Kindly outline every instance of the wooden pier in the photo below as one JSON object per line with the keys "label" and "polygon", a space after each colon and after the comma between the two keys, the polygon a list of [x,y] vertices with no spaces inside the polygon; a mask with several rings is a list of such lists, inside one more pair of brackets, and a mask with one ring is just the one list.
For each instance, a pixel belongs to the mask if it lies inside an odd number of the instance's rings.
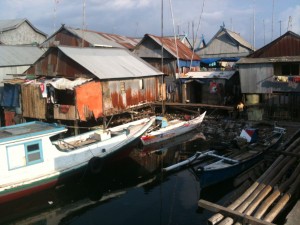
{"label": "wooden pier", "polygon": [[[246,190],[235,200],[225,207],[200,199],[198,205],[203,208],[204,208],[217,213],[208,219],[208,224],[212,225],[216,224],[220,225],[241,224],[264,225],[271,224],[284,209],[292,204],[299,197],[300,179],[300,164],[299,160],[300,146],[300,130],[298,130],[286,143],[279,148],[270,152],[272,155],[274,151],[278,154],[280,154],[267,170]],[[298,208],[294,209],[299,211],[300,204],[298,202]],[[299,220],[299,218],[293,218],[291,221]]]}

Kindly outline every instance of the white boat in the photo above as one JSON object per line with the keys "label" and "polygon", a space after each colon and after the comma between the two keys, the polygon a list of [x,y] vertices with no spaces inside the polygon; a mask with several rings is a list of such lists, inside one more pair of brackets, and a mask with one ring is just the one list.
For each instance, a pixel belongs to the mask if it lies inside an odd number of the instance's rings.
{"label": "white boat", "polygon": [[55,185],[58,181],[84,169],[88,169],[92,172],[99,172],[103,163],[103,158],[111,155],[122,149],[140,138],[143,133],[154,123],[156,117],[150,117],[105,130],[99,129],[72,137],[51,141],[52,137],[67,131],[65,126],[40,122],[30,122],[17,125],[0,128],[0,159],[2,160],[0,164],[0,203],[19,198],[34,192],[48,188]]}
{"label": "white boat", "polygon": [[160,129],[151,131],[150,132],[146,132],[141,138],[142,143],[145,145],[151,144],[163,141],[183,134],[189,132],[198,127],[199,127],[203,120],[205,116],[206,112],[205,112],[200,115],[192,119],[187,121],[178,119],[172,120],[168,122],[167,121],[167,125],[164,125],[164,120],[162,121],[162,125],[163,125]]}

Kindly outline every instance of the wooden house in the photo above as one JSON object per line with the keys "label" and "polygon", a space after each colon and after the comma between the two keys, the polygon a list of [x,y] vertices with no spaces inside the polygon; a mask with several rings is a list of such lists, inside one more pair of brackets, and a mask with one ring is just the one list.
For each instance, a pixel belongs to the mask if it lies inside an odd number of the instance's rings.
{"label": "wooden house", "polygon": [[166,88],[169,101],[182,102],[181,93],[181,85],[178,81],[179,75],[186,73],[190,71],[200,71],[200,58],[188,47],[182,42],[178,39],[173,37],[160,37],[148,34],[146,34],[133,51],[136,55],[140,57],[167,75],[165,82],[167,86]]}
{"label": "wooden house", "polygon": [[121,35],[111,34],[100,32],[87,30],[77,29],[69,27],[62,25],[59,29],[46,40],[41,44],[41,47],[48,47],[60,45],[66,46],[89,47],[112,47],[125,48],[132,51],[139,40]]}
{"label": "wooden house", "polygon": [[219,30],[207,44],[206,46],[196,51],[196,53],[201,59],[201,66],[208,68],[228,68],[232,67],[233,63],[237,61],[241,58],[245,57],[254,51],[254,49],[252,45],[237,33],[229,30],[224,27],[226,26],[221,26]]}
{"label": "wooden house", "polygon": [[45,54],[34,63],[25,73],[28,76],[33,76],[37,79],[21,84],[22,106],[22,116],[28,120],[32,119],[49,120],[70,122],[71,124],[81,122],[87,123],[106,122],[106,118],[114,115],[132,111],[144,105],[158,100],[161,96],[159,79],[162,73],[136,56],[126,49],[114,48],[84,48],[61,46],[49,48]]}
{"label": "wooden house", "polygon": [[253,106],[252,114],[255,114],[255,118],[262,119],[264,115],[269,118],[282,119],[300,119],[300,95],[300,36],[297,34],[289,31],[284,34],[270,43],[254,52],[245,58],[241,59],[237,62],[240,74],[241,91],[245,97],[246,104]]}
{"label": "wooden house", "polygon": [[0,20],[0,42],[2,42],[2,44],[9,45],[36,45],[41,43],[45,41],[47,37],[47,35],[43,32],[38,29],[34,26],[26,19],[13,19],[11,20]]}

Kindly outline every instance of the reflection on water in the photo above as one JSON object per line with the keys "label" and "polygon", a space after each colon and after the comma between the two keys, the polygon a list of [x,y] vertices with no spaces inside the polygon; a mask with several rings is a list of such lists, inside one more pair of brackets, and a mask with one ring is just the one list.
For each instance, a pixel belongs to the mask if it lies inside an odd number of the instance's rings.
{"label": "reflection on water", "polygon": [[[1,213],[0,224],[41,224],[45,225],[66,224],[135,224],[206,224],[206,220],[211,214],[205,210],[199,210],[197,204],[201,194],[201,198],[205,198],[200,191],[200,184],[191,171],[185,170],[167,176],[161,173],[162,167],[175,163],[191,155],[196,151],[205,150],[209,144],[197,133],[191,133],[183,137],[157,146],[142,147],[138,145],[126,151],[107,162],[101,173],[96,175],[86,174],[80,177],[76,177],[70,182],[58,187],[0,206]],[[215,196],[215,192],[208,194]]]}

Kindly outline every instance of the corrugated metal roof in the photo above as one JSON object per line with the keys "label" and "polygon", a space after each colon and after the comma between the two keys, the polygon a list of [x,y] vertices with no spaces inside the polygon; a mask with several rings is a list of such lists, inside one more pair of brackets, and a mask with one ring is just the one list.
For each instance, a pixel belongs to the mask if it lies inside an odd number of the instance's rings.
{"label": "corrugated metal roof", "polygon": [[41,57],[44,52],[39,47],[31,46],[12,46],[0,45],[0,67],[15,66],[30,65],[34,63],[37,59]]}
{"label": "corrugated metal roof", "polygon": [[123,46],[114,41],[108,40],[107,38],[103,37],[96,32],[92,31],[83,30],[70,28],[65,27],[68,31],[85,40],[96,47],[96,46],[103,47],[113,47],[124,48]]}
{"label": "corrugated metal roof", "polygon": [[229,79],[237,72],[235,71],[201,71],[197,72],[190,72],[179,78],[185,78],[202,79],[210,79],[214,78],[223,79]]}
{"label": "corrugated metal roof", "polygon": [[229,57],[245,57],[251,53],[253,52],[253,48],[250,43],[249,43],[238,34],[238,33],[228,30],[222,26],[219,30],[214,36],[208,43],[206,47],[201,49],[197,52],[197,54],[204,58]]}
{"label": "corrugated metal roof", "polygon": [[26,20],[24,19],[13,19],[11,20],[0,20],[0,30],[1,32],[10,30],[15,29]]}
{"label": "corrugated metal roof", "polygon": [[300,56],[300,36],[293,32],[289,31],[284,34],[278,38],[261,48],[249,55],[248,58],[263,58],[273,57],[294,56]]}
{"label": "corrugated metal roof", "polygon": [[100,35],[107,39],[115,42],[121,45],[130,50],[133,50],[138,43],[139,43],[139,39],[128,37],[121,35],[111,34],[100,32],[96,32]]}
{"label": "corrugated metal roof", "polygon": [[130,52],[126,49],[112,48],[86,48],[64,47],[59,46],[58,48],[65,54],[69,57],[88,70],[100,79],[130,78],[135,77],[153,76],[163,74],[161,72]]}
{"label": "corrugated metal roof", "polygon": [[259,58],[243,58],[238,61],[237,64],[254,64],[271,63],[277,63],[282,62],[280,63],[293,62],[300,62],[300,55],[298,56],[289,56],[277,57]]}
{"label": "corrugated metal roof", "polygon": [[232,38],[243,46],[247,48],[252,50],[253,48],[253,47],[250,43],[240,36],[241,35],[237,33],[224,28],[225,32],[227,32]]}
{"label": "corrugated metal roof", "polygon": [[[184,60],[192,60],[190,59],[196,60],[200,60],[200,57],[197,55],[189,48],[183,43],[179,40],[176,41],[176,44],[175,43],[175,38],[173,37],[161,37],[148,34],[146,34],[145,37],[148,36],[160,45],[163,45],[164,49],[166,50],[172,55],[176,58],[177,58],[177,52],[178,50],[178,58]],[[177,43],[177,48],[176,50],[176,45]]]}
{"label": "corrugated metal roof", "polygon": [[3,32],[15,29],[23,23],[26,22],[37,32],[45,36],[46,38],[47,34],[46,34],[35,27],[26,19],[12,19],[10,20],[0,20],[0,32]]}

